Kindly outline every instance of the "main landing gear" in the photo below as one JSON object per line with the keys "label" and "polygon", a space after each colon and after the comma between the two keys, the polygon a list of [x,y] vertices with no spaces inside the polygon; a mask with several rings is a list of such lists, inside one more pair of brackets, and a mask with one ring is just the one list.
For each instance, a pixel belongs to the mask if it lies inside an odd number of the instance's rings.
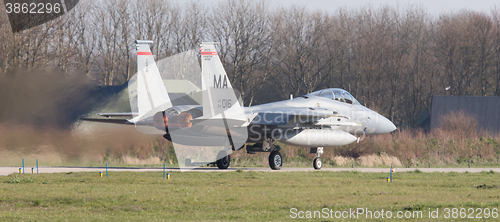
{"label": "main landing gear", "polygon": [[269,166],[274,170],[280,170],[282,166],[282,157],[279,151],[272,151],[269,156]]}
{"label": "main landing gear", "polygon": [[315,153],[317,154],[317,158],[316,156],[313,161],[313,165],[314,169],[318,170],[321,169],[322,165],[322,161],[320,157],[321,154],[323,154],[323,147],[318,147],[316,148],[312,148],[310,149],[310,153]]}
{"label": "main landing gear", "polygon": [[257,152],[268,152],[270,153],[269,158],[269,165],[272,170],[280,170],[283,164],[283,158],[280,152],[281,148],[279,146],[275,145],[273,140],[270,138],[265,140],[261,143],[257,143],[253,145],[246,145],[247,153],[251,154],[255,154]]}

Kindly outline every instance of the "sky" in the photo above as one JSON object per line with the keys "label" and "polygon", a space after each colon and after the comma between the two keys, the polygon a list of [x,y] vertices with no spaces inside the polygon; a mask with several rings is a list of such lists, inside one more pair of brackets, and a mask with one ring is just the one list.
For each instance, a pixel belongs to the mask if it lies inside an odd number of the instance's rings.
{"label": "sky", "polygon": [[[324,10],[332,13],[337,11],[340,7],[357,8],[370,5],[376,8],[384,5],[405,7],[410,4],[413,5],[417,5],[421,6],[433,15],[437,16],[443,13],[458,12],[463,9],[474,10],[474,11],[490,13],[491,8],[495,6],[500,9],[500,1],[490,0],[268,0],[270,7],[289,6],[293,5],[304,6],[309,9],[314,10]],[[180,3],[189,2],[192,0],[173,0]],[[213,0],[210,2],[219,2],[225,0]],[[200,1],[204,3],[206,1]]]}
{"label": "sky", "polygon": [[428,10],[428,12],[434,15],[438,15],[442,13],[454,12],[458,12],[463,9],[467,9],[476,11],[489,13],[492,7],[496,6],[500,8],[500,1],[486,0],[403,0],[405,1],[397,0],[325,0],[269,0],[270,4],[276,6],[280,5],[285,6],[294,5],[301,5],[313,10],[325,10],[333,13],[341,7],[349,7],[358,8],[364,6],[371,5],[375,7],[379,7],[385,5],[406,7],[408,4],[422,6],[423,8]]}

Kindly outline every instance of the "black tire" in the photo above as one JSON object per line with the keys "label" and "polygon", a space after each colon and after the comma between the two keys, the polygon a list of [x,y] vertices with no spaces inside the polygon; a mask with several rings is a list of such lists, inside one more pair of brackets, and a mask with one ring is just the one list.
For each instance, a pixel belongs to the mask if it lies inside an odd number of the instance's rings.
{"label": "black tire", "polygon": [[321,169],[322,165],[322,160],[318,157],[316,157],[313,161],[313,165],[314,169],[319,170]]}
{"label": "black tire", "polygon": [[[227,155],[225,151],[220,151],[218,155],[218,158],[216,162],[218,168],[221,169],[228,169],[228,168],[230,164],[230,155]],[[221,156],[225,156],[221,158],[220,158]]]}
{"label": "black tire", "polygon": [[269,164],[272,170],[280,170],[282,166],[283,162],[283,159],[279,151],[273,151],[269,156]]}

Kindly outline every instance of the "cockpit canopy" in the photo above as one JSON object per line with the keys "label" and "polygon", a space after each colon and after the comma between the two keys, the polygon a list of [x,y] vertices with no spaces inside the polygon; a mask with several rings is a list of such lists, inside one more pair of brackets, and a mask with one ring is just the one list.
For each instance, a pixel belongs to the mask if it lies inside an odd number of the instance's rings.
{"label": "cockpit canopy", "polygon": [[325,89],[313,92],[309,94],[305,95],[306,96],[317,96],[326,98],[343,102],[350,104],[355,104],[360,105],[360,104],[350,93],[345,90],[337,88],[328,88],[330,89]]}

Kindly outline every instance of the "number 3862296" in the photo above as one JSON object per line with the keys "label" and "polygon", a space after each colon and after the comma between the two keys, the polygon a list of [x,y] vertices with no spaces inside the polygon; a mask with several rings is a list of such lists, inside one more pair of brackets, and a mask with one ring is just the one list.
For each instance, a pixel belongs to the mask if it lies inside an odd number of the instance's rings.
{"label": "number 3862296", "polygon": [[444,217],[447,218],[498,218],[499,214],[498,213],[498,209],[496,208],[491,209],[489,208],[445,208],[444,211]]}
{"label": "number 3862296", "polygon": [[13,3],[8,3],[4,6],[6,6],[6,11],[9,15],[10,13],[21,14],[48,14],[53,13],[57,14],[62,12],[60,3],[53,3],[55,4],[49,3],[17,3],[11,4]]}

